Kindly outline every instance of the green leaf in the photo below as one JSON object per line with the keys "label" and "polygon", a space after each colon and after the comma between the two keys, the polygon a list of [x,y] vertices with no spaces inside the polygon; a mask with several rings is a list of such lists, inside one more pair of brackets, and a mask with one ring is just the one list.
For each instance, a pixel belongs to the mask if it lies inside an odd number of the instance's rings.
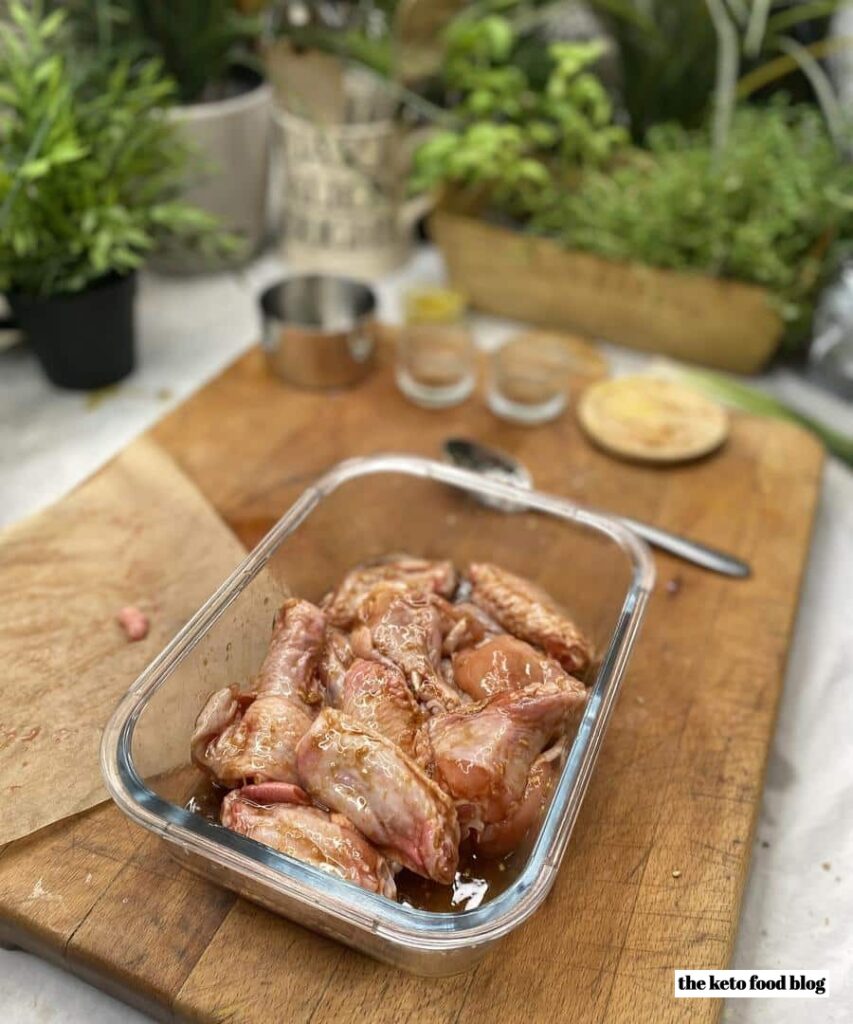
{"label": "green leaf", "polygon": [[87,154],[87,150],[75,139],[68,139],[58,143],[52,149],[50,155],[50,161],[52,165],[68,163],[84,158]]}
{"label": "green leaf", "polygon": [[30,34],[36,26],[34,17],[27,8],[26,5],[18,0],[10,0],[8,7],[8,12],[15,24],[26,34]]}
{"label": "green leaf", "polygon": [[49,172],[51,168],[51,164],[49,158],[38,158],[29,161],[20,168],[18,172],[21,179],[28,181],[36,180]]}
{"label": "green leaf", "polygon": [[482,31],[488,42],[488,52],[492,61],[498,63],[508,59],[514,40],[514,34],[510,23],[504,18],[497,16],[485,18],[482,24]]}
{"label": "green leaf", "polygon": [[42,39],[46,40],[55,37],[65,23],[66,17],[66,11],[60,8],[58,8],[50,14],[42,21],[40,32]]}
{"label": "green leaf", "polygon": [[18,98],[18,94],[10,84],[6,83],[0,82],[0,104],[4,104],[10,106],[15,106]]}
{"label": "green leaf", "polygon": [[62,59],[57,55],[53,55],[40,62],[34,69],[32,75],[32,81],[37,85],[45,84],[49,81],[55,81],[57,77],[62,71]]}

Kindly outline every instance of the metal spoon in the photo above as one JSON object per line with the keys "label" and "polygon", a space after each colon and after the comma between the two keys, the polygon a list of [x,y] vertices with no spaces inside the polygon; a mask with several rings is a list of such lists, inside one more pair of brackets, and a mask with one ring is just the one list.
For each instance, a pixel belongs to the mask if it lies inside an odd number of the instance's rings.
{"label": "metal spoon", "polygon": [[[684,560],[721,574],[738,578],[747,578],[751,573],[750,565],[741,560],[708,546],[626,516],[611,515],[651,544]],[[486,474],[523,488],[531,488],[533,484],[531,474],[521,463],[505,453],[465,438],[449,438],[444,442],[443,447],[446,457],[458,467]],[[512,507],[506,507],[501,503],[501,510],[512,511]]]}

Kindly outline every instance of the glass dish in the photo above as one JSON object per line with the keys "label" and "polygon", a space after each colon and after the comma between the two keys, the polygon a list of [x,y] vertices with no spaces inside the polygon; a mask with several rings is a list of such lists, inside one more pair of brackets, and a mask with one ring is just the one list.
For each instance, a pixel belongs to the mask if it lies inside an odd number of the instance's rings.
{"label": "glass dish", "polygon": [[[422,458],[388,455],[342,462],[305,491],[254,550],[143,673],[117,707],[105,731],[101,749],[102,772],[110,795],[129,818],[163,838],[183,865],[280,914],[382,960],[419,974],[438,976],[467,970],[538,908],[552,886],[590,778],[653,582],[653,566],[647,547],[619,523],[550,495],[522,489]],[[264,656],[277,603],[290,592],[316,601],[349,567],[395,552],[452,559],[461,567],[471,560],[491,560],[533,579],[566,605],[597,646],[592,693],[543,823],[515,880],[491,901],[462,912],[434,912],[403,906],[332,877],[231,831],[185,808],[176,793],[176,778],[187,777],[189,739],[195,717],[211,690],[252,676]],[[509,501],[512,513],[485,507],[475,498],[484,496]]]}

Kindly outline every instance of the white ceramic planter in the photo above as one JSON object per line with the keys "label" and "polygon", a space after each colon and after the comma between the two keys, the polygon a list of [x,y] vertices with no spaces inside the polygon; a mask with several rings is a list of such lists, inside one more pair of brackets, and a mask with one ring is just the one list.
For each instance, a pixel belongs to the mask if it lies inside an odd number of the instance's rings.
{"label": "white ceramic planter", "polygon": [[[272,88],[262,81],[249,91],[221,100],[175,107],[169,113],[170,119],[178,125],[199,157],[198,169],[183,193],[184,199],[218,216],[226,227],[242,236],[247,244],[245,250],[230,260],[221,260],[216,267],[243,263],[258,251],[267,235],[269,220],[268,210],[271,142],[272,138]],[[155,269],[173,272],[195,272],[213,269],[211,262],[195,252],[182,248],[161,251],[150,261]]]}

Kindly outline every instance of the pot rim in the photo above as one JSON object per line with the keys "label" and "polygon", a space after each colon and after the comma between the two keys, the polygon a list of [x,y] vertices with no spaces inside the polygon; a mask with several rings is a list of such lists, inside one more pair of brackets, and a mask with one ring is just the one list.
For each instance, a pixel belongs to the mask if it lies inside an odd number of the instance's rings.
{"label": "pot rim", "polygon": [[248,109],[262,106],[272,100],[272,85],[262,77],[257,83],[245,91],[223,99],[186,104],[177,104],[166,111],[167,117],[176,122],[194,122],[215,119],[220,117],[239,113]]}
{"label": "pot rim", "polygon": [[112,287],[119,287],[134,280],[139,274],[139,268],[123,273],[111,271],[93,280],[83,288],[75,291],[65,291],[40,294],[9,289],[3,293],[10,306],[13,302],[23,302],[27,303],[48,302],[56,300],[69,300]]}
{"label": "pot rim", "polygon": [[[280,329],[293,330],[313,339],[334,338],[351,333],[375,318],[379,305],[379,297],[374,287],[367,281],[346,275],[330,274],[319,271],[307,271],[303,273],[294,273],[280,278],[270,283],[259,295],[258,301],[264,320],[276,324]],[[279,290],[285,292],[300,285],[321,284],[324,280],[335,283],[352,291],[360,291],[366,300],[366,307],[361,311],[354,311],[345,326],[330,328],[314,323],[307,323],[298,318],[283,315],[276,306],[276,300]]]}

